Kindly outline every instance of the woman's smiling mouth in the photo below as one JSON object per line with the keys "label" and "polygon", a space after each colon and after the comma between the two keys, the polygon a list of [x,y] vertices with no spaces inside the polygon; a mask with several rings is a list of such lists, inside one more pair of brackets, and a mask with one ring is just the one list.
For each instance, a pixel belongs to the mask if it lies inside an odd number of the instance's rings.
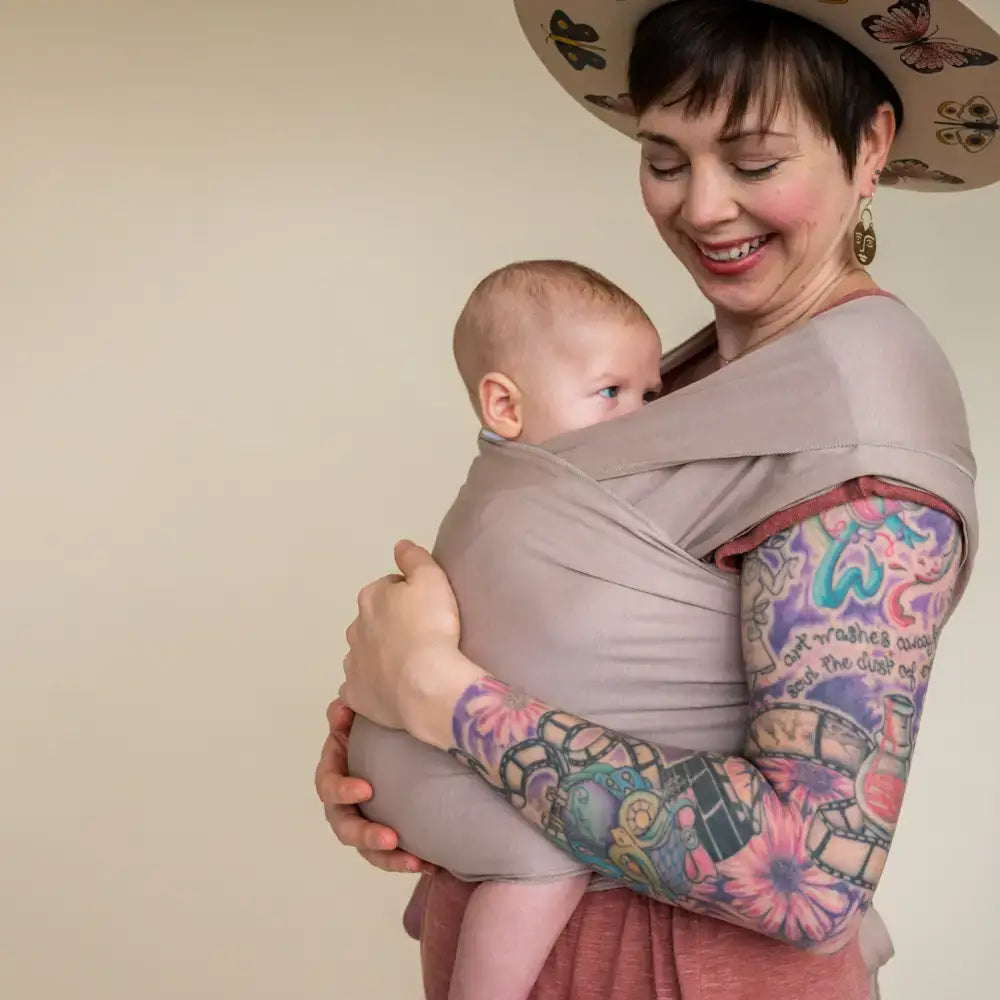
{"label": "woman's smiling mouth", "polygon": [[697,243],[698,248],[702,255],[714,261],[721,262],[737,261],[747,257],[766,243],[770,236],[769,234],[754,237],[746,241],[712,245]]}
{"label": "woman's smiling mouth", "polygon": [[726,243],[707,244],[692,241],[698,252],[698,259],[703,268],[714,276],[732,276],[739,275],[753,268],[764,257],[773,234],[762,234],[743,241],[733,241]]}

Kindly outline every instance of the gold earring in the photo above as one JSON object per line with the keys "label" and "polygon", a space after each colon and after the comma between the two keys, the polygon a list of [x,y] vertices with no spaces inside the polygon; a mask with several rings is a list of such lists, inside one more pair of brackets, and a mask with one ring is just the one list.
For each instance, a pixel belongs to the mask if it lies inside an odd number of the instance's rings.
{"label": "gold earring", "polygon": [[877,249],[877,241],[871,209],[872,198],[869,198],[860,215],[860,219],[854,229],[854,238],[853,251],[858,263],[864,266],[870,265],[875,260]]}

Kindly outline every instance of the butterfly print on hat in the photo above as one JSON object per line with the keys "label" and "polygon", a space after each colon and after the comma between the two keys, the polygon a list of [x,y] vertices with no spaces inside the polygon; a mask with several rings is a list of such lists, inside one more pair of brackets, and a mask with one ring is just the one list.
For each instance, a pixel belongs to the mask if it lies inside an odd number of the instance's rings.
{"label": "butterfly print on hat", "polygon": [[581,71],[588,66],[601,71],[606,67],[606,60],[600,53],[606,50],[594,45],[599,39],[598,33],[591,25],[575,23],[562,9],[557,9],[551,16],[547,40],[553,40],[557,49],[574,69]]}
{"label": "butterfly print on hat", "polygon": [[941,72],[945,67],[959,68],[988,65],[997,61],[997,55],[964,45],[953,39],[936,37],[937,27],[931,30],[931,0],[901,0],[887,8],[887,13],[863,18],[862,27],[871,37],[898,50],[902,62],[915,71],[926,74]]}
{"label": "butterfly print on hat", "polygon": [[938,112],[943,120],[934,123],[943,126],[936,133],[938,140],[947,145],[959,145],[967,151],[973,153],[981,151],[995,139],[998,129],[998,116],[996,111],[985,97],[977,96],[962,104],[950,100],[939,105]]}
{"label": "butterfly print on hat", "polygon": [[963,185],[967,183],[961,178],[929,167],[927,163],[915,158],[905,158],[891,161],[887,164],[880,177],[880,183],[891,186],[899,184],[908,179],[919,180],[926,180],[948,185]]}
{"label": "butterfly print on hat", "polygon": [[617,96],[589,94],[585,95],[585,100],[603,109],[635,117],[636,112],[633,101],[628,93],[622,93]]}

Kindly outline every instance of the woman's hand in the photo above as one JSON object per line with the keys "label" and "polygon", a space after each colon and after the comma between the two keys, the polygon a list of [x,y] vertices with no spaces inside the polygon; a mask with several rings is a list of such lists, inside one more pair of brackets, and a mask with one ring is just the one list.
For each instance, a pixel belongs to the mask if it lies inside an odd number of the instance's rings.
{"label": "woman's hand", "polygon": [[433,871],[434,867],[422,863],[419,858],[397,849],[398,837],[390,828],[367,821],[357,808],[357,804],[372,798],[372,788],[367,782],[347,776],[347,742],[354,713],[337,699],[328,707],[327,714],[330,730],[315,771],[315,788],[324,806],[327,819],[339,841],[345,845],[353,847],[371,864],[385,871],[402,872]]}
{"label": "woman's hand", "polygon": [[364,588],[358,597],[359,615],[346,632],[350,650],[343,664],[346,678],[340,697],[354,711],[387,728],[408,730],[416,739],[444,748],[451,745],[452,713],[459,696],[484,673],[458,653],[460,622],[456,600],[446,575],[425,549],[405,540],[396,545],[395,558],[401,575],[387,576]]}

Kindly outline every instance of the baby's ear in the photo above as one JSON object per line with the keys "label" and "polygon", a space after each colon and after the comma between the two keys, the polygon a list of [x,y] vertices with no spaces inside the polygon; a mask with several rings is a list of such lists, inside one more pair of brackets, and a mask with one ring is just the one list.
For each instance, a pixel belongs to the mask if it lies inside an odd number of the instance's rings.
{"label": "baby's ear", "polygon": [[522,397],[517,385],[507,376],[498,372],[490,372],[479,381],[478,398],[481,419],[485,427],[505,439],[513,440],[519,437],[523,431]]}

